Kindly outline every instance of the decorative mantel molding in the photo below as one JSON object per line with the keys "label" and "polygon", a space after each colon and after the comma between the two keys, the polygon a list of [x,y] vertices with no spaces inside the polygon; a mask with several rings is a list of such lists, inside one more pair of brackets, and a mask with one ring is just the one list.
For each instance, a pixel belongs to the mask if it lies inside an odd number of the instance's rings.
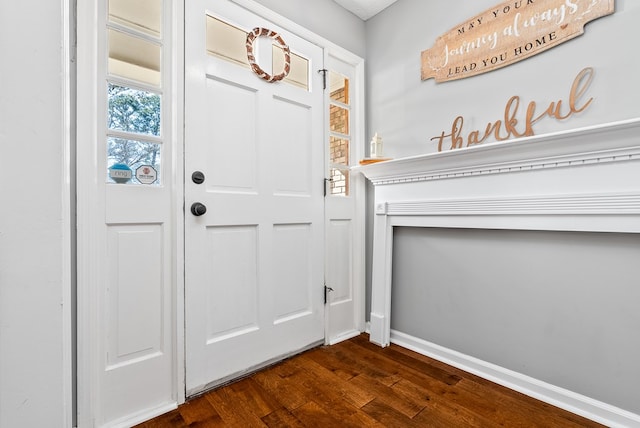
{"label": "decorative mantel molding", "polygon": [[[395,226],[604,232],[623,233],[640,233],[640,118],[614,123],[443,152],[404,158],[357,167],[352,170],[362,173],[374,184],[375,202],[372,272],[372,298],[370,320],[370,337],[373,342],[385,347],[390,343],[393,231]],[[574,412],[586,414],[596,407],[604,420],[638,421],[639,415],[630,416],[611,410],[603,402],[590,407],[581,397],[582,410],[566,405]]]}
{"label": "decorative mantel molding", "polygon": [[541,169],[565,167],[596,163],[627,161],[640,158],[640,118],[618,122],[488,144],[453,150],[392,160],[354,168],[354,171],[362,172],[375,186],[411,182],[467,177],[477,175],[496,174]]}
{"label": "decorative mantel molding", "polygon": [[381,214],[394,216],[467,215],[554,215],[558,214],[569,215],[575,214],[588,215],[617,214],[640,215],[640,193],[618,194],[568,195],[541,197],[536,196],[527,198],[518,197],[500,198],[452,199],[411,202],[387,202],[376,208],[376,214]]}

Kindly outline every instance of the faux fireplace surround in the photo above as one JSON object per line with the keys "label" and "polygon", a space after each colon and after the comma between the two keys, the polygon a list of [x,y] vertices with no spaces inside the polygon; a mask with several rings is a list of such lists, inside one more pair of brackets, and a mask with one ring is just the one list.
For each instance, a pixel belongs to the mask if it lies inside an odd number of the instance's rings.
{"label": "faux fireplace surround", "polygon": [[[393,231],[396,226],[419,227],[595,232],[640,233],[640,118],[613,123],[443,152],[398,159],[355,168],[372,182],[375,191],[370,328],[371,342],[387,347],[392,339],[391,318]],[[394,341],[544,401],[613,426],[640,426],[640,416],[484,362],[429,344],[425,347],[400,334]]]}

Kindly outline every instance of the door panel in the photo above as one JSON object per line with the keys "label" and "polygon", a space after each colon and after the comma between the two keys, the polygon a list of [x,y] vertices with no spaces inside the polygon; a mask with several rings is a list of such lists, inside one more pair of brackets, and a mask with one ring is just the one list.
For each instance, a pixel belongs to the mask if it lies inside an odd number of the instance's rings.
{"label": "door panel", "polygon": [[[211,140],[207,146],[207,163],[212,173],[207,185],[210,191],[257,192],[256,160],[257,156],[257,117],[256,113],[257,105],[257,93],[253,88],[238,86],[232,82],[219,80],[209,75],[206,79],[207,136],[214,137],[221,143]],[[226,100],[223,104],[219,100]]]}
{"label": "door panel", "polygon": [[275,316],[274,323],[278,324],[299,317],[310,315],[313,309],[311,299],[314,284],[313,277],[309,274],[313,273],[312,264],[312,228],[312,224],[281,224],[274,226],[273,232],[274,242],[274,247],[280,249],[274,256],[274,271],[279,273],[277,279],[278,283],[275,296]]}
{"label": "door panel", "polygon": [[312,192],[312,182],[314,171],[312,163],[319,161],[309,156],[313,148],[300,142],[313,141],[312,129],[313,112],[309,106],[296,104],[294,101],[275,98],[273,102],[273,107],[276,118],[279,118],[288,125],[274,127],[273,132],[276,153],[282,154],[274,159],[273,175],[275,179],[274,190],[278,196],[310,196]]}
{"label": "door panel", "polygon": [[108,340],[106,350],[106,372],[131,364],[157,357],[163,353],[162,337],[163,301],[162,273],[157,267],[163,265],[162,242],[162,225],[112,225],[107,227],[109,271],[108,280],[108,302],[107,306],[108,322],[106,330]]}
{"label": "door panel", "polygon": [[[322,184],[324,178],[323,99],[321,76],[311,70],[322,68],[323,50],[281,29],[229,1],[211,0],[191,0],[186,4],[185,85],[185,277],[186,371],[187,393],[194,394],[279,358],[324,341],[323,287],[324,283],[324,201]],[[206,15],[215,17],[216,27],[229,28],[234,40],[244,43],[236,34],[240,31],[249,32],[255,27],[265,27],[278,32],[297,56],[309,67],[306,74],[311,80],[302,85],[285,82],[267,83],[233,55],[213,55],[207,52]],[[255,53],[261,68],[271,73],[272,50],[270,38],[260,37],[255,43]],[[190,208],[195,201],[204,204],[208,210],[200,216],[191,215]],[[205,182],[197,185],[190,178],[194,171],[204,172]],[[219,51],[236,52],[236,48],[223,46]]]}
{"label": "door panel", "polygon": [[[228,226],[226,227],[207,227],[207,245],[209,266],[206,279],[207,285],[205,289],[207,293],[207,343],[213,343],[231,335],[236,335],[249,329],[255,329],[258,324],[257,298],[258,284],[258,272],[257,257],[258,247],[256,226]],[[236,302],[245,302],[237,306]]]}

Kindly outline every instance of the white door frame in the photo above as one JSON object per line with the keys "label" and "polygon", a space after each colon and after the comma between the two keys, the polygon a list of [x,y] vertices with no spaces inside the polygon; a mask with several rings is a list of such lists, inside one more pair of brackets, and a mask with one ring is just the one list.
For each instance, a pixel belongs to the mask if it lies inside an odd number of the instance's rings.
{"label": "white door frame", "polygon": [[184,180],[186,179],[184,171],[184,83],[185,79],[184,72],[185,54],[184,50],[185,26],[185,0],[174,0],[172,23],[174,23],[175,33],[171,46],[174,82],[173,87],[177,89],[174,97],[175,103],[172,107],[175,111],[176,129],[180,130],[176,136],[174,158],[176,163],[175,168],[176,175],[182,180],[182,185],[176,186],[175,201],[174,205],[176,222],[176,230],[174,246],[176,265],[175,303],[176,319],[175,331],[176,335],[175,342],[177,348],[175,354],[176,378],[178,405],[186,402],[185,339],[185,257],[184,231],[185,227],[185,215]]}
{"label": "white door frame", "polygon": [[[104,214],[100,210],[104,203],[104,195],[96,195],[95,170],[104,166],[98,164],[96,141],[99,119],[98,114],[104,110],[98,104],[97,92],[101,83],[96,78],[101,67],[107,67],[97,47],[100,36],[99,12],[94,2],[79,2],[77,13],[78,61],[77,71],[77,132],[76,181],[78,198],[77,209],[77,339],[77,427],[94,426],[100,403],[99,391],[96,385],[96,363],[100,360],[95,339],[96,327],[99,323],[96,307],[99,301],[94,291],[82,286],[104,272],[101,254],[83,252],[98,235],[95,219]],[[173,184],[171,229],[173,270],[172,316],[175,321],[173,329],[173,371],[176,388],[174,392],[175,402],[166,406],[166,410],[185,402],[185,379],[184,236],[184,136],[182,131],[184,119],[184,95],[183,91],[184,71],[184,9],[186,0],[169,1],[173,38],[165,42],[171,51],[172,104],[164,110],[173,117],[172,150],[173,166],[171,175],[163,178]],[[326,53],[353,65],[356,70],[357,97],[354,101],[353,119],[353,159],[364,158],[364,60],[292,21],[251,0],[230,0],[235,3],[305,39],[324,48]],[[354,258],[357,282],[356,291],[357,307],[360,331],[365,330],[365,231],[365,189],[363,178],[354,176],[354,188],[358,193],[357,235],[355,242],[359,244]],[[153,409],[140,409],[129,420],[134,421]],[[328,142],[328,129],[324,139]]]}

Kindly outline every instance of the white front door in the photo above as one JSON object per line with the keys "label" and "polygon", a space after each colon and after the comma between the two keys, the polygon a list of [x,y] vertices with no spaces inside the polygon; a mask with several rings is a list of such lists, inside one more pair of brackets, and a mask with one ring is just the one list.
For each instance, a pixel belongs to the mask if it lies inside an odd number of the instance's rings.
{"label": "white front door", "polygon": [[[188,0],[185,14],[185,246],[186,390],[191,395],[324,340],[324,202],[323,191],[324,169],[323,91],[321,74],[323,50],[226,0]],[[257,26],[276,31],[291,50],[291,73],[284,81],[269,82],[257,75],[246,63],[245,35]],[[279,74],[283,69],[283,52],[278,41],[263,35],[253,42],[257,65],[269,74]]]}

